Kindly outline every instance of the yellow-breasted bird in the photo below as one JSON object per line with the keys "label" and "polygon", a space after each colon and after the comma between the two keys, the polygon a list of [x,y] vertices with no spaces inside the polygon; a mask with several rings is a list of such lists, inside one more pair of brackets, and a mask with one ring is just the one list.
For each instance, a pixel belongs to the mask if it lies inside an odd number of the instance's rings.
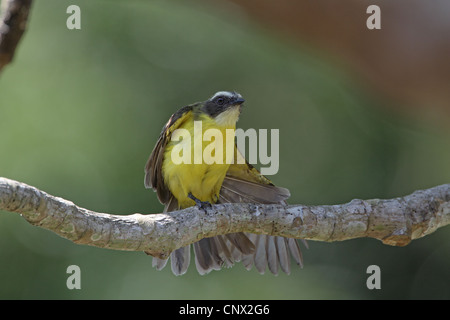
{"label": "yellow-breasted bird", "polygon": [[[201,121],[203,134],[207,129],[218,129],[225,138],[227,129],[235,129],[244,100],[241,95],[235,92],[220,91],[204,102],[199,102],[183,107],[172,115],[164,127],[156,144],[145,166],[145,187],[156,191],[159,201],[165,205],[164,212],[174,211],[196,205],[200,207],[217,203],[234,203],[243,202],[267,204],[274,203],[284,203],[290,195],[289,190],[275,186],[264,176],[244,159],[234,144],[234,161],[228,161],[224,143],[223,161],[210,162],[206,161],[181,163],[175,164],[172,158],[172,151],[182,143],[191,145],[180,145],[190,150],[190,158],[194,160],[195,152],[202,152],[201,158],[207,144],[204,140],[200,148],[194,148],[195,137],[190,139],[171,139],[175,129],[186,129],[192,137],[194,133],[194,121]],[[205,274],[214,269],[219,270],[223,266],[231,266],[240,260],[249,271],[253,265],[260,273],[264,273],[267,265],[272,273],[277,274],[279,269],[289,274],[290,270],[291,254],[296,263],[302,267],[302,255],[297,240],[289,238],[245,233],[234,233],[203,239],[193,244],[197,269],[200,274]],[[173,251],[170,256],[172,272],[176,275],[181,275],[186,272],[190,263],[190,245]],[[159,270],[165,266],[168,260],[153,258],[153,265]],[[242,161],[236,161],[240,156]]]}

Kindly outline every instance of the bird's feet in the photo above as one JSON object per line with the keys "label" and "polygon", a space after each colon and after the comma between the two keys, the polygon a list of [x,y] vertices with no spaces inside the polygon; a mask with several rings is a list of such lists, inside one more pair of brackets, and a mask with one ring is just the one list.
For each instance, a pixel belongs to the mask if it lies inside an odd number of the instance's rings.
{"label": "bird's feet", "polygon": [[197,207],[202,210],[206,213],[208,208],[211,208],[212,206],[212,204],[210,202],[206,201],[202,201],[197,198],[189,192],[188,197],[191,199],[195,201]]}

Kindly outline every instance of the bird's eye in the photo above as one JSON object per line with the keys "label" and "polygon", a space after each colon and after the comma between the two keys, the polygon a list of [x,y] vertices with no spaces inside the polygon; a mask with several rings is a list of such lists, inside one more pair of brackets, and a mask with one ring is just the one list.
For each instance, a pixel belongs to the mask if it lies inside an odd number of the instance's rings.
{"label": "bird's eye", "polygon": [[216,100],[216,104],[221,105],[223,105],[225,103],[225,99],[223,98],[217,98]]}

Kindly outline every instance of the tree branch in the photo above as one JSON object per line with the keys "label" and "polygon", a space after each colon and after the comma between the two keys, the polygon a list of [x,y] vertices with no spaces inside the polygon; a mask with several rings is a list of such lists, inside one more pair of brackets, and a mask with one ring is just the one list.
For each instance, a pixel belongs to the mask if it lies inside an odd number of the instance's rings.
{"label": "tree branch", "polygon": [[12,61],[16,48],[26,28],[29,13],[31,6],[32,0],[3,0],[1,4],[0,29],[0,73],[3,67]]}
{"label": "tree branch", "polygon": [[369,237],[381,240],[385,244],[399,246],[407,245],[411,240],[423,237],[450,223],[450,184],[443,185],[415,192],[408,196],[392,199],[353,200],[347,204],[316,206],[294,205],[261,205],[245,203],[215,205],[205,212],[194,207],[164,214],[134,214],[125,216],[94,212],[77,206],[73,203],[64,199],[50,195],[34,187],[10,179],[0,178],[0,209],[21,214],[29,223],[52,231],[63,237],[76,243],[117,250],[146,251],[155,256],[165,258],[173,250],[204,238],[226,233],[241,232],[258,233],[322,241],[337,241],[365,237]]}

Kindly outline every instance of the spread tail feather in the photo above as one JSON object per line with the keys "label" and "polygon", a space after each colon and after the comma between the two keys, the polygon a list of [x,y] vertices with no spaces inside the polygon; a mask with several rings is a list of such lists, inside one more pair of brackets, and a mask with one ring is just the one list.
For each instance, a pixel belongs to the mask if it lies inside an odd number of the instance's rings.
{"label": "spread tail feather", "polygon": [[179,275],[183,275],[187,270],[189,266],[190,262],[190,245],[183,247],[176,250],[171,253],[171,268],[173,273],[178,276]]}
{"label": "spread tail feather", "polygon": [[[296,239],[265,235],[260,235],[245,233],[248,239],[254,244],[255,248],[254,252],[250,254],[242,254],[237,261],[242,260],[245,268],[249,270],[254,266],[259,273],[264,274],[267,267],[274,275],[278,274],[279,269],[290,275],[291,267],[291,255],[298,266],[303,267],[303,260],[300,247]],[[279,203],[286,204],[286,200],[290,195],[289,190],[284,188],[274,186],[267,179],[266,183],[257,182],[256,178],[252,181],[243,180],[235,176],[227,175],[224,180],[220,194],[220,203],[237,203],[241,202],[254,203]],[[306,240],[302,240],[302,241],[308,249]],[[252,168],[252,172],[257,169]]]}
{"label": "spread tail feather", "polygon": [[156,268],[157,270],[161,270],[166,266],[168,259],[161,259],[154,257],[153,256],[152,265],[152,266]]}

